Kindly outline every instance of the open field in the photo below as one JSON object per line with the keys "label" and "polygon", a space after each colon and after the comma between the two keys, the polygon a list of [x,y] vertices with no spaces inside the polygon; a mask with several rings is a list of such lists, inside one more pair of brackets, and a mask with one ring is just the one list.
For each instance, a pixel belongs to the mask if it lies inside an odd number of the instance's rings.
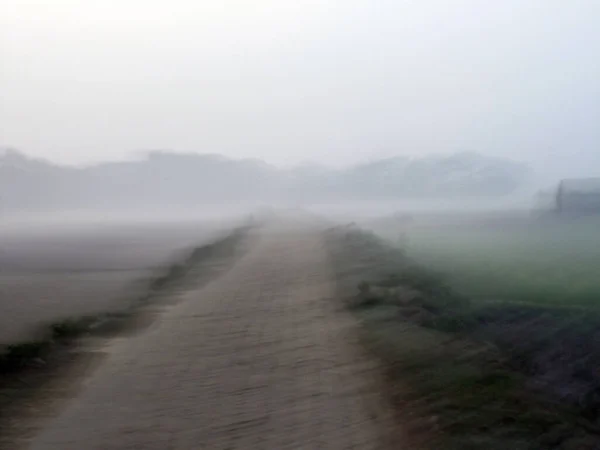
{"label": "open field", "polygon": [[427,220],[416,216],[413,223],[400,224],[388,219],[373,224],[372,228],[376,233],[401,245],[409,256],[443,275],[454,288],[475,300],[508,302],[574,307],[600,307],[600,218],[563,219],[535,217],[528,215],[497,214],[485,216],[442,216]]}
{"label": "open field", "polygon": [[159,269],[182,257],[185,251],[195,245],[209,242],[231,227],[231,223],[197,221],[178,223],[83,223],[47,226],[8,227],[0,230],[0,346],[32,338],[50,323],[64,319],[107,312],[125,306],[147,288],[146,281]]}
{"label": "open field", "polygon": [[[593,220],[560,223],[531,221],[524,217],[503,217],[499,228],[499,218],[468,220],[464,216],[442,224],[439,219],[429,222],[396,218],[379,221],[371,226],[401,245],[395,246],[355,226],[331,228],[330,247],[336,270],[340,292],[338,296],[364,325],[365,344],[381,358],[387,368],[388,393],[398,412],[398,423],[404,425],[415,444],[410,448],[443,449],[527,449],[596,450],[600,441],[600,387],[597,370],[600,358],[600,313],[589,296],[574,296],[568,301],[560,300],[569,287],[556,284],[564,290],[550,299],[539,295],[548,285],[543,277],[538,280],[526,278],[523,285],[535,292],[534,301],[526,295],[510,297],[498,294],[496,286],[487,280],[503,281],[510,287],[517,269],[496,273],[501,257],[478,251],[477,237],[491,251],[496,247],[507,263],[513,249],[516,260],[531,273],[547,270],[550,284],[560,268],[560,260],[572,265],[581,264],[580,270],[570,267],[566,274],[592,282],[591,274],[581,270],[598,260],[592,244],[582,260],[566,251],[577,247],[578,235],[594,244]],[[444,237],[460,247],[451,255],[442,264],[415,251],[418,243],[448,248],[424,238],[425,232]],[[468,266],[460,266],[460,255],[481,258]],[[479,285],[470,282],[471,270],[478,270],[482,277]],[[503,236],[505,240],[491,245],[489,236]],[[422,233],[420,242],[410,237],[415,230]],[[532,233],[536,226],[545,233]],[[548,244],[554,239],[559,243],[556,247]],[[529,234],[539,239],[524,239]],[[451,240],[461,234],[463,240]]]}

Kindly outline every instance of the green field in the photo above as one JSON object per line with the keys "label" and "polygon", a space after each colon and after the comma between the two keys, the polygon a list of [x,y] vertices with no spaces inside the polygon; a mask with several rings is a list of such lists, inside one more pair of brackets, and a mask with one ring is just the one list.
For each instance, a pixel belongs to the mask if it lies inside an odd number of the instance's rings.
{"label": "green field", "polygon": [[375,233],[397,244],[397,249],[358,227],[347,227],[332,233],[332,253],[340,286],[348,286],[340,295],[363,326],[365,346],[380,358],[385,368],[388,392],[409,435],[425,440],[425,445],[410,448],[505,450],[576,450],[597,448],[600,436],[600,381],[597,375],[600,347],[600,219],[560,220],[556,217],[534,218],[523,214],[487,217],[426,217],[381,219],[367,224]]}
{"label": "green field", "polygon": [[549,306],[600,307],[600,218],[564,220],[533,218],[521,218],[514,220],[506,220],[496,217],[492,220],[447,224],[441,221],[424,225],[416,223],[408,227],[395,228],[389,224],[376,227],[376,232],[395,241],[402,233],[402,245],[410,257],[438,272],[458,291],[475,300],[521,302]]}

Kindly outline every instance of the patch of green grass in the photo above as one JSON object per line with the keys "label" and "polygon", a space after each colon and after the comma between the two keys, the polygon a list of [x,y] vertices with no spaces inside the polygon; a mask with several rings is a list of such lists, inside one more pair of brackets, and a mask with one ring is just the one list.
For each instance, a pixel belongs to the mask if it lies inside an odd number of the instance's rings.
{"label": "patch of green grass", "polygon": [[88,316],[79,318],[69,318],[50,324],[45,337],[40,338],[36,340],[9,345],[4,348],[0,355],[0,373],[5,373],[17,371],[29,365],[32,361],[41,360],[55,347],[57,343],[68,343],[88,332],[93,324],[98,320],[100,316]]}
{"label": "patch of green grass", "polygon": [[165,273],[153,279],[151,283],[151,290],[156,291],[163,289],[168,286],[177,282],[182,279],[185,275],[187,271],[186,265],[178,263],[176,263],[170,266],[169,266]]}
{"label": "patch of green grass", "polygon": [[85,316],[87,317],[75,318],[70,318],[54,323],[50,326],[52,338],[59,340],[71,339],[80,336],[88,331],[93,323],[99,320],[99,316]]}
{"label": "patch of green grass", "polygon": [[485,226],[477,227],[471,226],[459,228],[442,226],[425,228],[416,227],[408,232],[406,253],[428,267],[442,273],[453,288],[476,300],[499,300],[546,305],[566,305],[575,307],[600,308],[600,250],[600,223],[593,220],[551,224],[533,222],[506,228]]}
{"label": "patch of green grass", "polygon": [[[360,231],[354,230],[343,238],[332,235],[332,255],[342,287],[349,285],[343,277],[354,278],[361,269],[365,277],[355,285],[354,300],[347,303],[364,326],[365,342],[383,361],[388,376],[390,393],[404,420],[409,411],[408,429],[432,435],[427,448],[438,449],[478,449],[575,450],[600,439],[600,430],[585,415],[586,407],[563,399],[557,394],[559,386],[579,389],[581,394],[596,387],[592,379],[581,385],[591,367],[589,360],[573,351],[577,346],[592,340],[600,324],[595,314],[584,314],[579,310],[550,308],[547,303],[491,302],[473,301],[463,293],[458,294],[452,279],[429,271],[424,262],[416,265],[403,251],[392,257],[385,244],[367,235],[363,240]],[[541,389],[531,387],[539,383],[550,369],[555,381]],[[594,396],[589,404],[597,410],[598,402]],[[558,358],[562,361],[558,367],[550,358]],[[356,268],[351,272],[346,269],[349,264]],[[582,379],[572,378],[586,373]]]}
{"label": "patch of green grass", "polygon": [[[408,424],[408,431],[431,434],[431,441],[428,448],[439,449],[469,448],[478,450],[520,448],[529,450],[574,448],[571,439],[580,432],[578,410],[567,406],[556,406],[543,396],[528,389],[526,376],[512,369],[506,355],[498,348],[485,342],[479,342],[463,334],[457,335],[454,329],[448,330],[446,326],[424,327],[411,322],[394,320],[398,311],[382,305],[373,308],[355,311],[365,328],[367,345],[384,361],[394,402],[401,414],[408,411],[417,419]],[[407,387],[397,389],[396,384]]]}

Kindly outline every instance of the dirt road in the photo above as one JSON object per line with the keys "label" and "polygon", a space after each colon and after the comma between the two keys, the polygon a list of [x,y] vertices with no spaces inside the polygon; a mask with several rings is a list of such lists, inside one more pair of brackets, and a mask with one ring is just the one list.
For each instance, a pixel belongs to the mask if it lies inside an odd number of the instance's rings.
{"label": "dirt road", "polygon": [[257,232],[249,250],[229,271],[205,286],[190,289],[176,305],[166,310],[150,328],[135,336],[112,340],[105,360],[60,412],[45,422],[25,446],[33,450],[196,449],[388,449],[388,414],[377,388],[377,372],[373,362],[366,358],[356,340],[356,325],[349,316],[337,309],[333,298],[335,288],[321,234],[313,224],[284,222],[265,227]]}

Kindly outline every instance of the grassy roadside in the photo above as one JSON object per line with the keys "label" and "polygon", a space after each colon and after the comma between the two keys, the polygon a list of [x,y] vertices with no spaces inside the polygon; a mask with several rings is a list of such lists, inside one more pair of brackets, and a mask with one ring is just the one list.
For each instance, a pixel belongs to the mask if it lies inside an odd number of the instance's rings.
{"label": "grassy roadside", "polygon": [[411,448],[446,449],[546,449],[579,450],[600,448],[600,400],[597,369],[600,358],[600,319],[593,313],[545,307],[528,307],[511,303],[481,304],[456,294],[445,282],[443,277],[415,264],[399,250],[393,248],[373,235],[352,227],[330,229],[327,238],[337,274],[340,296],[363,325],[365,344],[384,362],[390,396],[399,414],[399,420],[419,444]]}
{"label": "grassy roadside", "polygon": [[464,213],[460,225],[440,216],[439,222],[423,221],[404,226],[390,219],[382,219],[366,225],[380,236],[396,241],[404,247],[410,256],[431,268],[442,271],[453,288],[475,299],[492,298],[536,305],[558,307],[565,305],[578,306],[583,309],[599,309],[600,287],[600,232],[600,220],[595,216],[572,218],[526,216],[516,219],[506,214],[475,220]]}
{"label": "grassy roadside", "polygon": [[[157,273],[148,282],[147,288],[143,294],[125,306],[122,310],[87,316],[67,318],[47,325],[41,336],[33,340],[9,345],[0,350],[0,392],[3,383],[22,372],[44,365],[53,352],[61,351],[85,335],[103,334],[127,327],[134,319],[136,314],[142,307],[152,304],[176,287],[181,286],[191,271],[209,270],[202,265],[217,258],[226,258],[238,250],[250,226],[244,226],[234,230],[226,236],[212,243],[198,247],[192,250],[183,261],[176,262]],[[206,273],[198,276],[211,275]]]}

